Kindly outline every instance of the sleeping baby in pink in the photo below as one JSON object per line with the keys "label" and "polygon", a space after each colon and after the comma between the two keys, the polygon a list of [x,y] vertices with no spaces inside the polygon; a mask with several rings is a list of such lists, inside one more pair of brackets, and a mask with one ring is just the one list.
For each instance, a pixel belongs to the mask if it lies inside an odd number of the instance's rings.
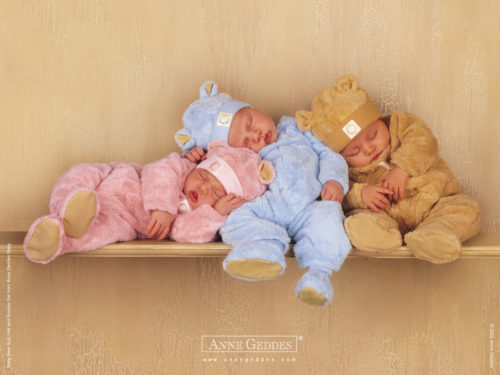
{"label": "sleeping baby in pink", "polygon": [[35,220],[28,232],[24,242],[24,250],[27,258],[34,262],[45,264],[65,253],[92,250],[113,243],[141,238],[170,239],[183,242],[199,243],[212,241],[232,210],[262,194],[274,177],[274,169],[268,162],[262,161],[258,154],[243,148],[233,148],[222,142],[218,141],[211,143],[206,159],[198,165],[175,152],[162,159],[144,166],[131,163],[87,163],[75,165],[58,179],[52,190],[49,206],[50,214]]}

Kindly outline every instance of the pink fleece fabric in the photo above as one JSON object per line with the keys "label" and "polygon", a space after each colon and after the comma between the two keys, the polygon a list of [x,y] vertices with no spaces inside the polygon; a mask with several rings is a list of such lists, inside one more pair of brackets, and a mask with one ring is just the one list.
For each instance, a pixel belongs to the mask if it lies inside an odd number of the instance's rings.
{"label": "pink fleece fabric", "polygon": [[[25,253],[30,260],[39,263],[48,263],[57,256],[69,252],[75,252],[96,249],[112,243],[146,237],[145,231],[150,218],[150,212],[154,210],[163,210],[177,216],[171,227],[169,238],[176,241],[198,243],[213,241],[228,216],[221,215],[210,206],[204,205],[184,214],[178,214],[179,203],[185,199],[183,188],[186,177],[197,166],[177,153],[173,153],[160,160],[142,167],[138,164],[114,162],[108,164],[96,163],[77,164],[71,168],[58,179],[52,190],[49,204],[50,216],[46,216],[63,229],[62,220],[69,199],[80,190],[95,192],[97,199],[97,212],[90,226],[83,236],[77,239],[66,236],[62,233],[58,251],[52,258],[42,262],[31,259],[25,247]],[[248,185],[252,194],[245,194],[254,198],[265,190],[265,184],[259,187],[254,183]],[[33,223],[25,239],[26,244],[42,217]],[[217,153],[226,160],[231,158],[226,150],[219,148]],[[240,154],[248,156],[245,151],[233,151],[232,158]]]}

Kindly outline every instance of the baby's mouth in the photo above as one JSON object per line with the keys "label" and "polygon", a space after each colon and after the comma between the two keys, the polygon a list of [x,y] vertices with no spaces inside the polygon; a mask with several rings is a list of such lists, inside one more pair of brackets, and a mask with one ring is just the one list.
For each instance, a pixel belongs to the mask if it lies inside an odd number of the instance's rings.
{"label": "baby's mouth", "polygon": [[382,151],[380,152],[373,157],[372,162],[376,160],[377,158],[378,160],[378,158],[382,153]]}

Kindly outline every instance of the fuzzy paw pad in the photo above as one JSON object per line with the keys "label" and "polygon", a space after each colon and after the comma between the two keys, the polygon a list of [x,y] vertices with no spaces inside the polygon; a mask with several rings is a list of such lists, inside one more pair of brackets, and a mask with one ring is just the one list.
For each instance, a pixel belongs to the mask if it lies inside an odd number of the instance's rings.
{"label": "fuzzy paw pad", "polygon": [[391,223],[376,215],[361,213],[346,218],[345,223],[345,229],[354,247],[360,250],[366,251],[383,252],[387,252],[395,250],[402,245],[402,237],[396,223]]}
{"label": "fuzzy paw pad", "polygon": [[327,300],[327,298],[313,288],[309,287],[306,287],[300,291],[299,296],[300,300],[311,305],[316,306],[323,306]]}
{"label": "fuzzy paw pad", "polygon": [[461,242],[457,236],[450,230],[443,225],[436,223],[434,223],[406,234],[405,239],[406,244],[412,251],[416,258],[429,261],[436,264],[448,263],[454,261],[459,257],[461,248]]}
{"label": "fuzzy paw pad", "polygon": [[226,265],[226,271],[234,276],[257,280],[262,279],[266,279],[273,278],[279,275],[282,270],[282,266],[278,263],[273,262],[262,259],[234,259],[229,261]]}
{"label": "fuzzy paw pad", "polygon": [[38,223],[31,236],[27,241],[24,248],[32,259],[38,261],[43,261],[48,259],[59,249],[60,230],[57,224],[49,219],[44,219]]}
{"label": "fuzzy paw pad", "polygon": [[89,191],[80,191],[75,193],[66,206],[63,219],[64,230],[66,235],[71,237],[78,238],[82,236],[87,230],[95,216],[97,204],[96,198],[94,193]]}

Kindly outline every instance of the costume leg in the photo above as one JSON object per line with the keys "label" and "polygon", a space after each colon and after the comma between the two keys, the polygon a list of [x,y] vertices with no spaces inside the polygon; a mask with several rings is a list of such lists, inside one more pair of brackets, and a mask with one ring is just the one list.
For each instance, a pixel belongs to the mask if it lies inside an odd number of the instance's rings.
{"label": "costume leg", "polygon": [[302,276],[295,289],[296,295],[303,301],[312,305],[321,306],[327,305],[333,299],[333,289],[331,285],[330,278],[333,271],[338,271],[351,249],[351,244],[344,230],[343,222],[344,217],[341,205],[337,202],[327,201],[315,201],[298,215],[290,225],[289,230],[295,241],[294,252],[297,258],[299,267],[305,267],[309,270]]}
{"label": "costume leg", "polygon": [[[137,238],[136,226],[138,216],[136,211],[145,211],[135,207],[140,205],[140,183],[138,175],[134,168],[125,166],[114,169],[104,164],[81,164],[73,168],[60,178],[53,191],[51,202],[51,215],[37,219],[29,230],[24,243],[24,249],[27,256],[32,261],[45,264],[64,253],[96,249],[106,245],[120,241],[127,241]],[[71,205],[76,211],[77,205],[72,202],[80,200],[74,197],[81,191],[91,191],[97,207],[92,218],[79,238],[70,237],[66,233],[67,213]],[[63,212],[59,217],[58,212]]]}
{"label": "costume leg", "polygon": [[91,164],[85,163],[75,165],[58,179],[52,190],[49,206],[50,212],[63,220],[64,231],[66,235],[77,238],[83,235],[90,225],[92,221],[99,211],[99,204],[95,194],[95,190],[104,179],[108,176],[112,169],[108,164]]}
{"label": "costume leg", "polygon": [[465,194],[459,194],[441,198],[431,210],[427,218],[412,232],[405,234],[405,242],[417,258],[429,261],[433,263],[448,263],[458,258],[461,250],[462,242],[475,235],[480,231],[481,219],[481,209],[477,200],[472,197]]}
{"label": "costume leg", "polygon": [[345,230],[354,247],[360,250],[378,252],[387,252],[395,250],[402,245],[402,238],[397,221],[392,218],[384,211],[377,213],[367,209],[357,209],[348,213],[347,217],[344,222]]}
{"label": "costume leg", "polygon": [[68,252],[86,251],[96,249],[106,245],[120,241],[126,241],[134,239],[137,237],[135,230],[116,210],[112,210],[103,202],[101,210],[85,233],[78,239],[70,237],[65,235],[63,221],[55,215],[50,215],[37,219],[30,228],[24,242],[24,250],[27,257],[32,261],[38,263],[47,264],[58,256]]}
{"label": "costume leg", "polygon": [[253,211],[245,205],[244,205],[231,213],[225,223],[220,232],[224,242],[233,245],[233,249],[223,262],[223,267],[226,272],[237,278],[251,281],[271,279],[282,274],[286,267],[286,263],[284,255],[288,249],[289,243],[289,237],[285,229],[281,226],[264,218],[257,217]]}

